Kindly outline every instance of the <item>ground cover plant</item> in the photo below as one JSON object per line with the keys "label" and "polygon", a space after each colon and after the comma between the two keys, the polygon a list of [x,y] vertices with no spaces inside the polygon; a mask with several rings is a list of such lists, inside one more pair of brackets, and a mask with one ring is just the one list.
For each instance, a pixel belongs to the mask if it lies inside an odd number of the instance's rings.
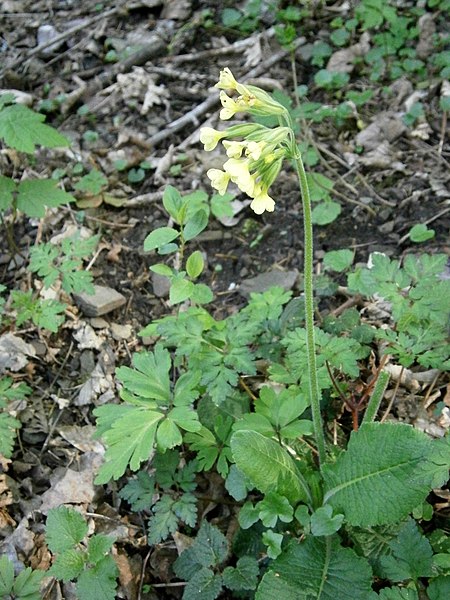
{"label": "ground cover plant", "polygon": [[[0,362],[0,596],[7,598],[269,598],[445,599],[450,593],[447,480],[450,455],[448,430],[449,284],[443,167],[447,164],[446,120],[448,93],[444,23],[446,1],[406,7],[365,0],[338,16],[323,3],[250,2],[238,6],[198,4],[196,13],[155,13],[165,28],[179,24],[159,68],[133,66],[163,53],[160,38],[128,46],[116,37],[94,37],[98,55],[109,65],[109,101],[123,106],[102,112],[102,95],[83,85],[71,95],[42,84],[40,113],[23,105],[14,89],[0,96],[2,254]],[[195,110],[163,127],[169,105],[166,85],[170,78],[189,82]],[[246,58],[228,58],[211,48],[183,57],[181,49],[205,35],[229,35]],[[168,69],[164,61],[195,61],[202,56],[212,89],[202,94],[194,76]],[[194,122],[203,111],[212,111],[191,142],[155,155],[154,148]],[[138,109],[148,126],[149,142],[124,123],[121,115]],[[93,6],[88,25],[126,17],[113,6]],[[56,45],[47,55],[43,44],[39,60],[58,62],[65,54]],[[271,66],[290,83],[282,88],[263,76]],[[245,59],[263,70],[235,78]],[[360,234],[372,235],[379,228],[379,241],[360,246]],[[279,53],[264,60],[266,43],[275,43]],[[126,18],[138,17],[149,8],[132,7]],[[409,166],[418,152],[423,163]],[[375,102],[387,105],[379,115]],[[406,94],[403,106],[394,97]]]}

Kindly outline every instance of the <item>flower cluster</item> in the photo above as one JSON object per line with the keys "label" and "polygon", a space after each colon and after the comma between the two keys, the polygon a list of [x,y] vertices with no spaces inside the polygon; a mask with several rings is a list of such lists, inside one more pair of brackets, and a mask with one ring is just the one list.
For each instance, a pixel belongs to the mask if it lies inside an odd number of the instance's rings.
{"label": "flower cluster", "polygon": [[[278,174],[289,147],[291,130],[283,126],[268,128],[260,124],[245,123],[220,131],[207,127],[201,128],[200,139],[206,151],[212,151],[221,141],[225,149],[228,159],[223,165],[223,169],[209,169],[207,173],[212,185],[221,195],[225,194],[230,181],[238,186],[240,190],[252,198],[251,207],[257,215],[266,211],[273,212],[275,205],[274,200],[269,196],[268,191]],[[220,78],[216,86],[221,89],[220,96],[222,107],[220,114],[221,120],[228,120],[239,112],[265,116],[274,115],[282,119],[286,114],[286,109],[268,94],[256,86],[244,85],[237,82],[229,69],[225,68],[220,74]],[[223,90],[232,90],[239,94],[235,99],[231,97]]]}

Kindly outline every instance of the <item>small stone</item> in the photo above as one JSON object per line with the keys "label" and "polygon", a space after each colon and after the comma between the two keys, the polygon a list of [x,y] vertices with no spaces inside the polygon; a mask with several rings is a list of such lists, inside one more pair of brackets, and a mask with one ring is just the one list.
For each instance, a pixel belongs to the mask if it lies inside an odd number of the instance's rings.
{"label": "small stone", "polygon": [[171,284],[169,278],[165,276],[156,273],[152,273],[151,277],[153,290],[154,295],[160,298],[168,297]]}
{"label": "small stone", "polygon": [[91,317],[97,317],[108,313],[122,306],[126,303],[126,299],[122,294],[111,288],[98,285],[94,285],[95,293],[92,295],[84,293],[73,295],[75,301],[85,315]]}
{"label": "small stone", "polygon": [[90,322],[91,326],[95,329],[104,329],[109,327],[109,323],[104,319],[100,317],[95,317],[90,320]]}
{"label": "small stone", "polygon": [[289,290],[293,288],[298,278],[298,271],[294,270],[288,271],[272,270],[252,278],[243,281],[239,289],[240,294],[247,298],[252,293],[260,293],[266,291],[274,286],[279,286],[286,290]]}
{"label": "small stone", "polygon": [[112,335],[115,340],[119,341],[123,339],[129,339],[132,335],[132,329],[131,325],[121,325],[114,322],[111,326],[111,331]]}

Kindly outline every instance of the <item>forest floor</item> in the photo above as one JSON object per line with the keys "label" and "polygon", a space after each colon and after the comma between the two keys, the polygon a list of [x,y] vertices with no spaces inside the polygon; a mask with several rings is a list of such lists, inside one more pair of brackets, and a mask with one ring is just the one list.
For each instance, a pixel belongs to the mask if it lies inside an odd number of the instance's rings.
{"label": "forest floor", "polygon": [[[349,19],[345,2],[312,11],[301,23],[291,22],[298,30],[290,50],[282,46],[274,29],[278,18],[269,3],[259,2],[259,13],[246,22],[244,2],[241,22],[234,21],[235,3],[203,0],[129,0],[122,2],[4,0],[0,9],[0,91],[19,90],[25,94],[25,101],[70,140],[70,149],[39,150],[26,163],[19,153],[0,151],[0,170],[5,175],[54,176],[78,202],[48,211],[44,220],[22,218],[15,222],[15,242],[23,256],[33,244],[81,227],[100,236],[99,247],[89,267],[96,283],[121,293],[124,305],[106,314],[90,317],[76,301],[68,297],[67,320],[55,335],[30,326],[17,333],[35,350],[14,378],[32,385],[33,395],[15,411],[22,424],[12,460],[4,461],[0,485],[0,547],[16,562],[47,569],[52,558],[42,539],[46,512],[64,503],[81,507],[104,532],[116,535],[115,556],[120,572],[119,598],[180,598],[182,588],[173,584],[170,565],[176,550],[172,540],[153,548],[147,547],[144,521],[117,497],[118,483],[94,487],[93,480],[105,450],[94,434],[93,408],[116,397],[114,368],[129,363],[131,354],[152,342],[137,335],[149,322],[171,311],[166,282],[148,269],[159,257],[143,250],[143,241],[152,230],[170,223],[161,199],[167,184],[184,194],[200,190],[213,194],[205,171],[224,163],[220,148],[206,154],[198,138],[201,125],[220,129],[218,91],[213,87],[222,68],[229,67],[238,80],[259,85],[289,105],[299,126],[298,138],[304,146],[308,172],[320,173],[333,183],[314,237],[316,274],[321,275],[326,251],[351,248],[355,264],[366,264],[373,251],[401,260],[409,253],[450,253],[449,137],[446,128],[446,111],[439,108],[444,93],[442,81],[432,69],[425,79],[412,72],[373,80],[359,59],[375,44],[369,31],[356,33],[348,56],[336,55],[343,48],[330,42],[333,18]],[[287,164],[272,189],[276,212],[256,216],[249,207],[250,201],[234,189],[233,216],[213,220],[195,243],[206,259],[205,281],[215,293],[212,314],[219,319],[244,305],[250,291],[261,291],[275,282],[300,294],[303,253],[302,216],[294,172]],[[35,283],[27,270],[16,261],[2,235],[0,239],[0,284],[26,290]],[[429,429],[445,430],[450,424],[421,409],[425,393],[404,389],[400,404],[392,409],[405,420],[429,419]],[[317,103],[318,107],[336,107],[350,97],[348,91],[356,94],[349,113],[327,117],[302,113],[302,103]],[[340,84],[320,85],[314,75],[331,64],[333,70],[349,74]],[[73,598],[72,584],[50,583],[45,598]],[[323,290],[320,311],[334,310],[345,300]],[[408,232],[418,223],[426,226],[425,241],[413,242]],[[89,173],[95,173],[87,187],[76,183]],[[435,402],[445,400],[444,378]],[[204,514],[219,510],[204,503]],[[424,65],[433,51],[423,49]],[[146,583],[162,585],[145,592]],[[440,20],[433,21],[439,35]]]}

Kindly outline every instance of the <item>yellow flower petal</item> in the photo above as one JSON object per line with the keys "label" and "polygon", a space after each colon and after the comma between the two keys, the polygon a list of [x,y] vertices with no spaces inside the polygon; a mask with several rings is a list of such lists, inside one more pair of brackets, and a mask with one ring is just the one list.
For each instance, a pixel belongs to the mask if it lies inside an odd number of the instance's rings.
{"label": "yellow flower petal", "polygon": [[227,120],[231,118],[237,112],[242,109],[238,106],[236,102],[223,91],[220,91],[220,100],[223,108],[220,112],[220,119]]}
{"label": "yellow flower petal", "polygon": [[218,191],[219,195],[224,195],[226,191],[228,184],[230,180],[230,174],[219,169],[212,168],[207,171],[207,175],[211,182],[211,186]]}
{"label": "yellow flower petal", "polygon": [[219,82],[214,86],[220,89],[236,89],[237,82],[232,73],[230,69],[227,67],[220,71]]}
{"label": "yellow flower petal", "polygon": [[253,197],[253,191],[255,187],[255,180],[249,171],[249,160],[245,159],[239,159],[231,158],[224,163],[224,170],[230,175],[231,181],[237,185],[239,189],[248,195]]}
{"label": "yellow flower petal", "polygon": [[205,151],[210,151],[214,149],[217,145],[220,140],[224,136],[224,132],[218,131],[210,127],[204,127],[200,129],[200,140],[204,147]]}
{"label": "yellow flower petal", "polygon": [[273,212],[275,207],[275,202],[266,192],[260,191],[253,200],[250,205],[251,209],[257,214],[261,214],[265,211],[269,212]]}
{"label": "yellow flower petal", "polygon": [[226,149],[226,153],[229,158],[240,158],[242,154],[242,152],[246,144],[244,142],[228,141],[224,141],[223,144]]}

